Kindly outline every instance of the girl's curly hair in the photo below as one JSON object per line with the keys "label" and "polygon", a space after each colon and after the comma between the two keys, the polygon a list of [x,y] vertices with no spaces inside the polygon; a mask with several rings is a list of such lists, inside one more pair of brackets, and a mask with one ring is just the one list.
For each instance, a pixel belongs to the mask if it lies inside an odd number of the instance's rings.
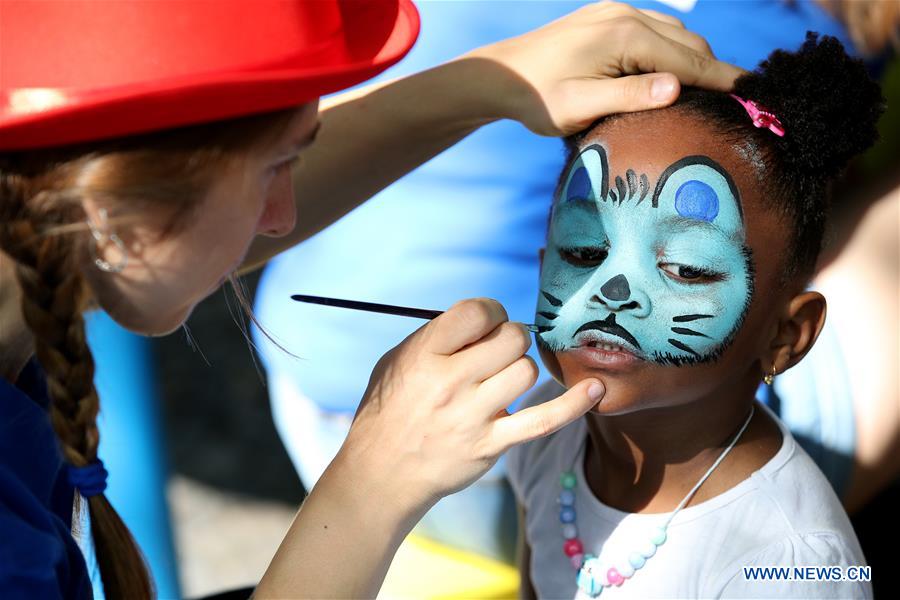
{"label": "girl's curly hair", "polygon": [[[862,61],[850,57],[836,38],[808,32],[805,41],[797,51],[776,50],[754,70],[739,77],[733,86],[735,95],[758,103],[776,115],[787,132],[782,138],[767,129],[754,127],[744,108],[728,94],[686,87],[671,110],[680,110],[702,119],[732,143],[748,148],[771,203],[790,222],[792,235],[783,279],[806,278],[811,274],[821,248],[829,204],[829,187],[852,158],[873,145],[878,137],[876,124],[884,109],[884,102],[879,85],[871,79]],[[565,139],[570,160],[574,157],[587,134],[606,119],[602,119],[586,130]]]}

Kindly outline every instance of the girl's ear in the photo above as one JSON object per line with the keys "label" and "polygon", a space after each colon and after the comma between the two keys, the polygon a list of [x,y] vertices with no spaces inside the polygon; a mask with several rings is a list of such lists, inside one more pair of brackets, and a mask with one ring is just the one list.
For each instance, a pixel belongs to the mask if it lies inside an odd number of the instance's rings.
{"label": "girl's ear", "polygon": [[797,364],[812,348],[824,325],[826,314],[826,301],[822,294],[812,291],[806,291],[794,297],[788,304],[778,323],[778,328],[771,342],[768,363],[762,365],[765,374],[781,373]]}

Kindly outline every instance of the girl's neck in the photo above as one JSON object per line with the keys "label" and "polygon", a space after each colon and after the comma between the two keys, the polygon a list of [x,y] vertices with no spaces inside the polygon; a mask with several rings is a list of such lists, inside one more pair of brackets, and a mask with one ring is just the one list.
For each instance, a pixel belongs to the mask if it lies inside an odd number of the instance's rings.
{"label": "girl's neck", "polygon": [[[641,411],[624,415],[606,416],[591,414],[587,416],[589,435],[585,459],[585,472],[588,484],[594,495],[606,504],[627,512],[645,513],[668,512],[673,510],[713,463],[739,430],[748,416],[756,387],[751,377],[725,393],[718,393],[681,406]],[[781,430],[765,411],[757,409],[750,423],[737,444],[687,505],[695,505],[731,489],[772,458],[782,445]]]}

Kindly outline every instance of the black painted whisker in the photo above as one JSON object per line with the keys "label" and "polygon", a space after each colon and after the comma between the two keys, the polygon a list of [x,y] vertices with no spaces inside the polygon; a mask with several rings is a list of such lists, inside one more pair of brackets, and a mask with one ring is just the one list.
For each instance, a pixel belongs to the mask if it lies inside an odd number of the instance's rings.
{"label": "black painted whisker", "polygon": [[669,338],[668,341],[669,343],[679,349],[690,353],[697,357],[701,356],[699,354],[687,345],[674,339]]}
{"label": "black painted whisker", "polygon": [[713,318],[715,315],[699,314],[689,314],[687,315],[682,315],[673,317],[673,322],[687,322],[707,318]]}
{"label": "black painted whisker", "polygon": [[549,320],[553,320],[557,318],[558,314],[550,312],[542,311],[541,311],[537,313],[537,314]]}
{"label": "black painted whisker", "polygon": [[608,197],[610,201],[614,204],[617,203],[618,198],[617,197],[615,190],[610,189],[608,193]]}
{"label": "black painted whisker", "polygon": [[697,336],[709,338],[709,336],[700,332],[695,331],[691,329],[680,327],[672,327],[671,330],[676,333],[683,334],[681,335]]}
{"label": "black painted whisker", "polygon": [[551,331],[556,328],[554,327],[556,326],[539,326],[541,325],[537,326],[537,333],[540,334]]}
{"label": "black painted whisker", "polygon": [[562,301],[549,293],[545,291],[541,290],[541,294],[546,298],[551,305],[556,306],[560,306],[564,303]]}

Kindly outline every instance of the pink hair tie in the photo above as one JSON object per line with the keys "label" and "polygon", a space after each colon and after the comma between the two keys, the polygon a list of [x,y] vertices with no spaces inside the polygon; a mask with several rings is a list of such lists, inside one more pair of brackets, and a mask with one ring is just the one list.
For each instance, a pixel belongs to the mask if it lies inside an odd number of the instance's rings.
{"label": "pink hair tie", "polygon": [[745,109],[751,118],[756,128],[765,127],[780,137],[785,136],[785,130],[779,119],[772,113],[752,100],[746,100],[734,94],[729,95],[739,102]]}

